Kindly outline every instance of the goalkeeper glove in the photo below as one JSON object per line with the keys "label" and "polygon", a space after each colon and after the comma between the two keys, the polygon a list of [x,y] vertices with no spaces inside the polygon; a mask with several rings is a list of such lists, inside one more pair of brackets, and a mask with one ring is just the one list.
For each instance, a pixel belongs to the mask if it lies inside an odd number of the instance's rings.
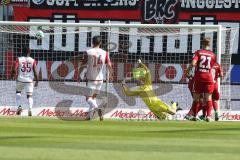
{"label": "goalkeeper glove", "polygon": [[138,59],[137,62],[139,64],[143,63],[142,62],[141,59]]}

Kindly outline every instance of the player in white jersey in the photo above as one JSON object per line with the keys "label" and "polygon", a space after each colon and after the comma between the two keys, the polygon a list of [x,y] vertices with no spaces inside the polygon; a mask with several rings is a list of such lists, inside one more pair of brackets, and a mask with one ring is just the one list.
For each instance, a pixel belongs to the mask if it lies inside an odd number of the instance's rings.
{"label": "player in white jersey", "polygon": [[31,111],[33,104],[33,97],[32,99],[33,88],[34,84],[33,83],[35,77],[35,87],[37,87],[38,83],[38,78],[36,68],[36,61],[32,58],[30,56],[30,50],[28,47],[24,47],[22,50],[22,55],[16,59],[16,61],[12,69],[12,78],[13,76],[14,80],[17,75],[16,84],[16,103],[18,107],[16,115],[20,115],[22,111],[21,102],[21,92],[22,92],[24,88],[27,95],[27,97],[29,106],[28,113],[29,116],[32,116],[32,111]]}
{"label": "player in white jersey", "polygon": [[80,75],[84,68],[87,68],[86,77],[88,90],[85,94],[87,103],[89,104],[88,117],[89,121],[93,116],[94,112],[97,111],[100,118],[100,121],[103,120],[102,110],[98,107],[103,105],[103,103],[107,103],[103,101],[101,105],[98,105],[96,101],[96,97],[99,93],[102,85],[104,76],[103,75],[103,71],[104,65],[106,65],[109,72],[109,79],[113,78],[112,77],[112,67],[108,52],[100,48],[101,42],[101,38],[100,36],[96,36],[92,38],[92,42],[93,48],[87,50],[83,57],[83,59],[79,68],[79,73]]}

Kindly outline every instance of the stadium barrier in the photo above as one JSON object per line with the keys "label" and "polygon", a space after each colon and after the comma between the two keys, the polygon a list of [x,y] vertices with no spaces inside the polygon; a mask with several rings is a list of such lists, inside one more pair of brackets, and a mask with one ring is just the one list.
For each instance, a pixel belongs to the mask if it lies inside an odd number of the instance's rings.
{"label": "stadium barrier", "polygon": [[[33,116],[40,117],[44,117],[57,118],[61,119],[64,117],[66,118],[83,117],[87,115],[86,108],[74,108],[76,107],[70,108],[60,107],[56,109],[55,107],[38,107],[40,108],[35,108],[32,110]],[[152,121],[157,121],[156,117],[154,115],[150,110],[146,109],[133,109],[117,108],[104,115],[104,118],[109,119],[125,120]],[[220,113],[220,117],[219,121],[240,121],[240,111],[223,111]],[[16,116],[16,112],[17,108],[12,106],[0,106],[0,116]],[[181,110],[183,111],[179,111],[176,115],[172,116],[171,115],[167,116],[167,120],[175,120],[180,121],[184,120],[184,117],[188,111],[189,110]],[[27,110],[24,110],[21,116],[27,116]]]}

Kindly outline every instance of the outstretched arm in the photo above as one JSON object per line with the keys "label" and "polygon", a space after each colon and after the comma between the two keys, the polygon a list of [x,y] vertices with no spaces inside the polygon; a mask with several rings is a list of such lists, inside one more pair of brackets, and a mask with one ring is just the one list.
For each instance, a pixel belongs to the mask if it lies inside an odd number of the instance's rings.
{"label": "outstretched arm", "polygon": [[149,70],[147,66],[143,63],[142,62],[139,58],[139,60],[137,62],[141,68],[144,68],[148,73],[149,71]]}
{"label": "outstretched arm", "polygon": [[35,60],[33,66],[33,70],[35,81],[35,87],[39,86],[38,85],[38,80],[39,82],[37,72],[36,62]]}
{"label": "outstretched arm", "polygon": [[142,62],[140,58],[137,62],[141,68],[142,68],[146,71],[145,80],[145,85],[151,85],[152,84],[152,80],[151,73],[148,67],[143,63]]}
{"label": "outstretched arm", "polygon": [[113,72],[112,65],[111,64],[107,64],[107,66],[109,75],[108,79],[109,77],[109,80],[113,80]]}
{"label": "outstretched arm", "polygon": [[88,58],[87,53],[84,53],[82,60],[79,64],[78,67],[78,82],[80,82],[81,78],[81,76],[80,76],[82,72],[87,66],[87,62]]}

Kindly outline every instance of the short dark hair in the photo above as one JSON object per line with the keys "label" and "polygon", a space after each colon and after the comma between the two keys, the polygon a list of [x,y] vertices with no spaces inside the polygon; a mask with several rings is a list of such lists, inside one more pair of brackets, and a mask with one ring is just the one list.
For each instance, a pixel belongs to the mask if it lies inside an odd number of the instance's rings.
{"label": "short dark hair", "polygon": [[92,44],[95,46],[97,46],[101,44],[101,37],[99,36],[94,36],[92,40]]}
{"label": "short dark hair", "polygon": [[26,47],[26,46],[22,48],[22,54],[23,56],[27,56],[29,52],[29,47]]}

